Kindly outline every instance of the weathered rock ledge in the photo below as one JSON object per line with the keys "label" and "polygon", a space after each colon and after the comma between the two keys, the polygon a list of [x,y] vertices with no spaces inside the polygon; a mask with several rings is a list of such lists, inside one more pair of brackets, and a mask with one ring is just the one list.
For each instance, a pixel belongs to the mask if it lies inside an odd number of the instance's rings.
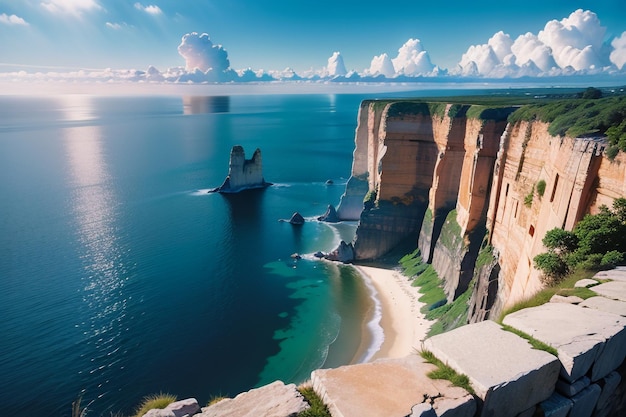
{"label": "weathered rock ledge", "polygon": [[265,181],[263,174],[262,158],[260,149],[256,149],[251,159],[246,159],[244,150],[242,146],[237,145],[232,147],[230,155],[229,166],[229,172],[222,185],[209,191],[209,192],[234,193],[249,189],[255,189],[268,187],[273,184]]}

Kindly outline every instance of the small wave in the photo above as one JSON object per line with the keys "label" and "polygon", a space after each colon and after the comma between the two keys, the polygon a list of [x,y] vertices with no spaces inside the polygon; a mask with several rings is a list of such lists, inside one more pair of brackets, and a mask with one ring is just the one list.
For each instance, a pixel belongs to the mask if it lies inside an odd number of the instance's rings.
{"label": "small wave", "polygon": [[359,271],[359,273],[363,278],[363,280],[374,302],[374,311],[372,317],[367,324],[367,328],[373,338],[370,345],[364,353],[362,357],[357,360],[357,363],[364,363],[370,361],[375,354],[380,350],[384,341],[384,332],[380,323],[382,318],[382,305],[378,294],[370,278]]}
{"label": "small wave", "polygon": [[190,194],[193,196],[202,196],[211,194],[212,188],[208,189],[201,189],[194,191],[193,190]]}

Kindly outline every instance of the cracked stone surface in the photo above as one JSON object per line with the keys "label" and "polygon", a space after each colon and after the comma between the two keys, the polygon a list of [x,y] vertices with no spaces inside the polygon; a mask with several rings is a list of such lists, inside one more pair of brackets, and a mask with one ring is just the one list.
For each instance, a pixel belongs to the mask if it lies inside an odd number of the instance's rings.
{"label": "cracked stone surface", "polygon": [[591,285],[595,285],[599,283],[599,282],[593,279],[580,279],[582,280],[578,280],[574,285],[576,287],[581,287],[585,288]]}
{"label": "cracked stone surface", "polygon": [[394,359],[383,359],[368,363],[346,366],[334,369],[321,369],[312,372],[312,381],[314,389],[324,401],[333,417],[405,417],[412,413],[416,416],[421,416],[472,417],[477,409],[474,398],[461,388],[453,386],[447,380],[431,380],[426,374],[437,368],[433,365],[424,362],[418,355],[411,355],[404,358]]}
{"label": "cracked stone surface", "polygon": [[620,315],[626,317],[626,302],[622,301],[609,299],[605,297],[599,296],[591,297],[583,301],[579,306],[590,308],[607,312]]}
{"label": "cracked stone surface", "polygon": [[195,417],[290,417],[310,407],[308,404],[297,390],[294,384],[285,385],[282,381],[275,381],[273,383],[242,393],[231,399],[225,399],[213,405],[203,408],[201,413]]}
{"label": "cracked stone surface", "polygon": [[560,365],[556,357],[546,352],[533,349],[527,341],[512,333],[504,330],[495,322],[486,321],[461,327],[450,332],[434,336],[424,341],[424,349],[431,351],[434,355],[460,373],[467,375],[476,393],[484,402],[481,416],[513,417],[546,399],[552,394],[559,372]]}
{"label": "cracked stone surface", "polygon": [[507,315],[503,322],[520,330],[557,349],[559,358],[562,365],[561,376],[568,381],[572,382],[583,376],[591,369],[591,378],[593,382],[619,367],[626,355],[626,318],[602,311],[568,304],[548,303],[540,306],[524,309]]}
{"label": "cracked stone surface", "polygon": [[608,282],[592,287],[591,290],[598,294],[611,299],[623,301],[626,301],[626,281],[620,281],[616,280],[614,281]]}

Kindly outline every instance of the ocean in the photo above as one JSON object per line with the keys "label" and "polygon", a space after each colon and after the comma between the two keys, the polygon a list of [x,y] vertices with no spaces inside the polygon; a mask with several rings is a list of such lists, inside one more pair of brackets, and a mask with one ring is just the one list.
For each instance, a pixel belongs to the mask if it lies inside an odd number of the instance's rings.
{"label": "ocean", "polygon": [[[70,416],[72,402],[81,396],[91,415],[130,414],[144,396],[161,392],[197,398],[203,407],[213,396],[230,396],[277,379],[297,383],[307,379],[313,369],[353,362],[361,341],[361,329],[374,305],[367,287],[352,268],[313,259],[311,253],[332,250],[341,239],[351,240],[357,224],[343,223],[334,226],[314,221],[330,204],[337,205],[350,173],[358,107],[365,95],[319,95],[181,96],[110,97],[82,95],[39,97],[0,97],[0,397],[4,415]],[[257,147],[262,151],[265,180],[275,184],[269,188],[232,195],[210,194],[206,191],[221,184],[227,173],[231,146],[242,144],[249,158]],[[282,221],[298,210],[308,220],[301,228]],[[295,252],[305,256],[298,261],[291,258]]]}

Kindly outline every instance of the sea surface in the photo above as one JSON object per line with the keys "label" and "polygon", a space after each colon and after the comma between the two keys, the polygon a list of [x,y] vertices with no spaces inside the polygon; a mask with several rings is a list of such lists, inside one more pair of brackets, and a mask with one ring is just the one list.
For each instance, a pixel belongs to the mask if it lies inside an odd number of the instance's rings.
{"label": "sea surface", "polygon": [[[365,284],[352,268],[312,259],[293,260],[290,254],[332,250],[342,238],[351,241],[356,225],[348,223],[331,226],[314,220],[331,204],[337,205],[350,173],[358,107],[363,95],[297,95],[126,97],[70,95],[46,97],[0,97],[0,404],[5,415],[70,416],[72,402],[81,396],[91,415],[129,414],[145,395],[162,392],[198,399],[203,406],[213,396],[228,396],[279,379],[288,382],[303,382],[315,368],[353,362],[361,340],[361,329],[373,303]],[[262,150],[265,179],[275,184],[267,189],[227,196],[206,191],[221,184],[227,173],[231,146],[242,144],[249,158],[257,147]],[[296,210],[309,220],[299,228],[285,222]]]}
{"label": "sea surface", "polygon": [[[3,415],[70,417],[71,403],[81,396],[91,416],[129,415],[144,396],[165,391],[181,398],[196,397],[203,406],[214,396],[230,396],[277,379],[297,383],[307,379],[313,369],[367,359],[358,356],[362,330],[376,309],[368,286],[351,267],[315,260],[310,253],[335,249],[340,239],[351,241],[356,225],[347,222],[333,226],[315,221],[330,204],[337,205],[350,173],[359,102],[385,94],[295,94],[287,95],[176,96],[111,97],[83,95],[36,97],[0,96],[0,401]],[[206,192],[222,183],[227,173],[231,146],[242,145],[250,158],[256,148],[261,148],[265,179],[275,185],[268,188],[229,196]],[[298,210],[308,221],[300,228],[283,221]],[[290,256],[295,253],[306,255],[297,261]],[[439,93],[408,93],[404,96]]]}

